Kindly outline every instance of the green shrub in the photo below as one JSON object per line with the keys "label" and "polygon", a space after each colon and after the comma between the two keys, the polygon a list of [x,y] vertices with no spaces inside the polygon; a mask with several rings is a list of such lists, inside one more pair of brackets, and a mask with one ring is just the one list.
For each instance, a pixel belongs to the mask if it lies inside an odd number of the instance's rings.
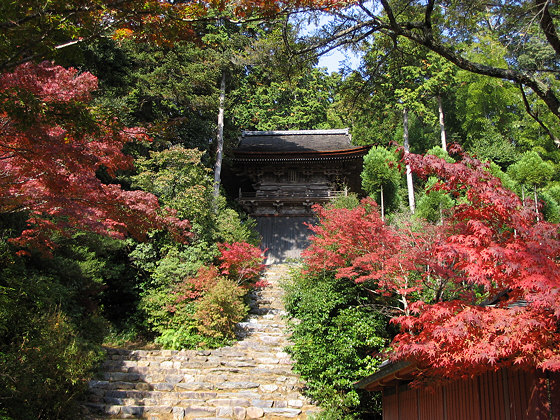
{"label": "green shrub", "polygon": [[145,328],[152,332],[160,333],[166,329],[172,327],[173,319],[173,312],[169,310],[175,302],[175,298],[170,287],[164,285],[163,287],[151,289],[144,293],[139,303],[139,309],[144,317]]}
{"label": "green shrub", "polygon": [[[218,270],[213,266],[207,267],[201,267],[195,276],[191,277],[186,277],[169,285],[157,288],[149,289],[143,295],[139,305],[140,310],[143,312],[146,326],[149,330],[158,334],[163,334],[172,335],[174,331],[179,331],[180,327],[195,326],[195,321],[193,317],[196,306],[196,301],[202,297],[206,292],[216,285],[219,277]],[[170,342],[167,338],[162,340]]]}
{"label": "green shrub", "polygon": [[96,293],[100,290],[100,284],[110,270],[96,255],[81,245],[65,243],[55,250],[51,259],[46,260],[37,255],[29,257],[17,257],[14,250],[4,241],[0,241],[0,413],[15,419],[35,419],[76,418],[76,403],[102,357],[101,343],[107,324],[98,314],[99,310],[95,304]]}
{"label": "green shrub", "polygon": [[10,344],[3,346],[0,355],[0,403],[9,415],[17,419],[40,418],[46,419],[59,418],[75,418],[76,401],[87,386],[88,379],[92,377],[94,369],[104,356],[101,348],[82,338],[79,333],[66,316],[59,311],[33,315],[27,312],[28,322],[18,338],[14,338]]}
{"label": "green shrub", "polygon": [[155,342],[166,349],[174,349],[176,350],[198,348],[214,348],[223,346],[226,341],[217,338],[205,336],[201,334],[196,327],[192,325],[182,326],[175,329],[171,328],[162,331],[161,335],[156,338]]}
{"label": "green shrub", "polygon": [[341,418],[350,418],[353,412],[358,418],[361,413],[379,413],[380,406],[377,397],[373,394],[355,390],[352,385],[363,377],[374,372],[380,360],[371,355],[382,349],[387,342],[386,324],[387,318],[369,307],[362,287],[347,280],[337,279],[333,273],[326,272],[316,275],[304,274],[300,271],[294,271],[291,280],[284,285],[286,292],[286,307],[292,317],[299,321],[291,323],[293,345],[289,350],[296,361],[295,369],[306,381],[309,395],[327,409],[326,413],[336,413]]}
{"label": "green shrub", "polygon": [[538,199],[542,205],[541,211],[547,221],[554,223],[560,223],[560,207],[557,201],[547,191],[543,191],[538,194]]}
{"label": "green shrub", "polygon": [[239,242],[247,242],[253,245],[258,245],[260,242],[260,236],[256,229],[256,221],[251,218],[244,218],[236,211],[230,208],[220,208],[217,218],[219,222],[215,224],[216,234],[216,242],[224,242],[228,243]]}
{"label": "green shrub", "polygon": [[245,317],[248,311],[247,307],[243,302],[243,298],[246,293],[246,289],[240,287],[233,281],[224,278],[220,278],[215,286],[211,289],[198,301],[194,318],[197,322],[198,329],[204,334],[210,337],[221,339],[233,339],[235,336],[234,326]]}
{"label": "green shrub", "polygon": [[341,195],[336,197],[329,203],[329,207],[335,208],[339,208],[352,209],[358,207],[360,203],[360,201],[357,194],[352,192],[346,195]]}
{"label": "green shrub", "polygon": [[345,412],[344,408],[336,407],[329,407],[331,408],[326,408],[317,413],[312,413],[308,418],[308,420],[355,420],[360,418],[360,413],[351,413]]}
{"label": "green shrub", "polygon": [[420,196],[417,202],[415,217],[417,218],[424,219],[432,223],[439,223],[442,221],[447,210],[454,206],[455,202],[448,192],[437,190],[429,190],[438,181],[433,177],[429,179],[424,192]]}

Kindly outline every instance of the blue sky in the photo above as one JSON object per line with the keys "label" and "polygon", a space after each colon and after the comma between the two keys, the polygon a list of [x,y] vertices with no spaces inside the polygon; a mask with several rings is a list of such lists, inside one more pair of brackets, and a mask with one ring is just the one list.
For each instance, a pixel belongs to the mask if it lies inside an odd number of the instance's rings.
{"label": "blue sky", "polygon": [[[360,57],[350,50],[345,51],[341,46],[328,53],[320,57],[317,67],[326,67],[329,73],[338,72],[342,63],[353,69],[357,69],[360,61]],[[328,15],[322,15],[317,22],[310,19],[300,32],[303,34],[311,34],[321,26],[327,23],[332,17]]]}
{"label": "blue sky", "polygon": [[338,48],[325,55],[321,56],[317,67],[327,67],[329,74],[333,72],[338,72],[338,71],[342,64],[349,65],[352,69],[356,69],[359,66],[360,58],[353,53],[349,51],[342,51],[341,48]]}

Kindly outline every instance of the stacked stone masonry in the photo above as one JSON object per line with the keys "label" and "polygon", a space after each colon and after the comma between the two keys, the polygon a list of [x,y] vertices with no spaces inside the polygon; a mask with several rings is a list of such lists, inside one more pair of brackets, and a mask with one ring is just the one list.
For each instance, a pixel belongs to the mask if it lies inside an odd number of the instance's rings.
{"label": "stacked stone masonry", "polygon": [[90,419],[115,418],[140,418],[153,420],[222,419],[306,419],[310,413],[319,411],[301,393],[303,383],[291,369],[293,362],[284,350],[290,344],[285,330],[284,311],[279,282],[287,273],[288,265],[273,265],[266,271],[265,278],[270,285],[259,291],[252,292],[250,316],[238,326],[240,339],[235,345],[213,350],[139,350],[107,349],[107,359],[103,366],[101,377],[90,382],[88,400],[84,405]]}

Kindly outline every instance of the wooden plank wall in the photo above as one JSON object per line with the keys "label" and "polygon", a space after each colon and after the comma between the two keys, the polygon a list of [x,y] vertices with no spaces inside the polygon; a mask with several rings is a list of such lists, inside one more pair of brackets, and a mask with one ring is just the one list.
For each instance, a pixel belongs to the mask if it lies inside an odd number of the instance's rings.
{"label": "wooden plank wall", "polygon": [[303,223],[313,223],[314,217],[288,216],[278,216],[276,217],[257,217],[257,228],[262,238],[262,247],[268,248],[267,257],[267,264],[280,263],[292,259],[296,259],[300,257],[301,253],[309,244],[308,238],[312,232]]}
{"label": "wooden plank wall", "polygon": [[426,390],[420,389],[418,391],[418,419],[425,419],[429,418],[433,420],[444,420],[445,416],[444,407],[443,393],[440,388],[435,389],[430,389]]}
{"label": "wooden plank wall", "polygon": [[394,393],[390,395],[384,394],[383,399],[383,420],[399,420],[399,407],[398,394]]}
{"label": "wooden plank wall", "polygon": [[560,420],[560,373],[541,374],[507,370],[502,370],[497,372],[488,373],[473,379],[458,381],[438,387],[432,390],[412,389],[401,386],[393,388],[383,396],[383,420]]}
{"label": "wooden plank wall", "polygon": [[480,403],[478,391],[476,382],[471,380],[461,380],[448,385],[443,388],[443,398],[445,402],[445,420],[454,419],[460,420],[458,419],[480,420],[480,410],[479,412]]}

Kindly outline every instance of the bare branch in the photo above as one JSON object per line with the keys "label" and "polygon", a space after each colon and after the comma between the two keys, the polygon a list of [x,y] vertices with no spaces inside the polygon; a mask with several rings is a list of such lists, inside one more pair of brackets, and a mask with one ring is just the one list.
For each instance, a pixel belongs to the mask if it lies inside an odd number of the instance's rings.
{"label": "bare branch", "polygon": [[541,15],[540,22],[540,26],[547,39],[548,43],[552,46],[556,53],[560,55],[560,40],[556,31],[552,16],[551,15],[549,9],[550,4],[550,0],[535,0],[535,2],[540,11],[537,13]]}
{"label": "bare branch", "polygon": [[435,0],[429,0],[427,6],[426,5],[425,17],[425,21],[426,29],[429,33],[431,36],[432,32],[432,16],[434,8]]}
{"label": "bare branch", "polygon": [[[375,19],[362,22],[340,31],[325,39],[300,50],[291,52],[295,54],[303,54],[315,51],[319,51],[319,55],[321,55],[331,51],[343,45],[354,44],[366,38],[375,32],[380,30],[381,28],[379,19],[375,18]],[[360,34],[360,31],[365,28],[369,29],[365,32]]]}
{"label": "bare branch", "polygon": [[387,0],[381,0],[381,3],[386,13],[389,20],[390,25],[393,30],[394,31],[398,34],[399,25],[398,24],[393,13],[392,9]]}
{"label": "bare branch", "polygon": [[560,101],[553,90],[543,82],[527,73],[517,70],[495,67],[486,65],[464,58],[460,53],[449,48],[431,38],[427,38],[409,30],[399,27],[399,34],[431,50],[456,65],[460,68],[469,72],[501,79],[509,80],[513,82],[521,84],[530,88],[542,99],[553,114],[560,119]]}
{"label": "bare branch", "polygon": [[521,84],[517,84],[521,92],[526,111],[545,131],[556,146],[560,146],[560,139],[558,139],[544,123],[542,120],[540,120],[537,114],[533,112],[528,101],[524,88]]}

